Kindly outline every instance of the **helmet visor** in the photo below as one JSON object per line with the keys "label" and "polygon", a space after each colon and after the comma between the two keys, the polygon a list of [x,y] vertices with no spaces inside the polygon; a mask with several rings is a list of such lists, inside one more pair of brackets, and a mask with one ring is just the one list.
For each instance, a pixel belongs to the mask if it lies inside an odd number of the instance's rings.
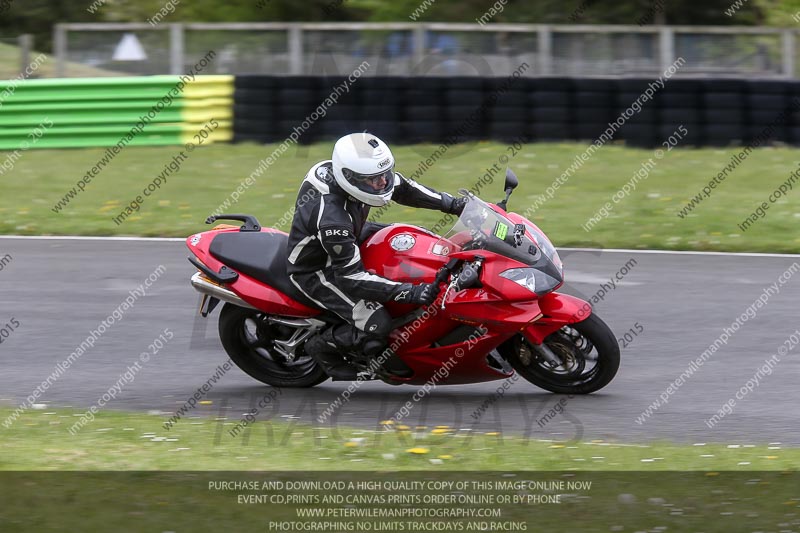
{"label": "helmet visor", "polygon": [[393,190],[395,180],[393,166],[376,174],[368,175],[360,174],[346,168],[341,169],[343,174],[349,183],[365,193],[373,195],[383,195]]}

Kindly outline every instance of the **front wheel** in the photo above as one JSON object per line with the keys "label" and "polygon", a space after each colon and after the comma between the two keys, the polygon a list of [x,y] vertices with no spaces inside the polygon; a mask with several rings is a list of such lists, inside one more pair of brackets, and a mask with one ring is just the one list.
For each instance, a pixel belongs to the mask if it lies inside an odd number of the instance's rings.
{"label": "front wheel", "polygon": [[[620,362],[620,351],[615,337],[609,327],[595,314],[591,314],[583,321],[565,326],[546,337],[542,346],[533,345],[520,334],[499,347],[499,351],[519,374],[534,385],[555,393],[568,394],[587,394],[599,390],[608,384],[616,375]],[[549,361],[544,354],[546,349],[557,358],[557,364]]]}
{"label": "front wheel", "polygon": [[219,332],[221,343],[233,362],[241,369],[255,379],[275,387],[311,387],[324,381],[329,378],[316,362],[302,351],[292,361],[276,349],[276,341],[287,341],[297,334],[297,328],[273,324],[268,321],[266,315],[256,310],[243,308],[226,302],[221,312],[219,319]]}

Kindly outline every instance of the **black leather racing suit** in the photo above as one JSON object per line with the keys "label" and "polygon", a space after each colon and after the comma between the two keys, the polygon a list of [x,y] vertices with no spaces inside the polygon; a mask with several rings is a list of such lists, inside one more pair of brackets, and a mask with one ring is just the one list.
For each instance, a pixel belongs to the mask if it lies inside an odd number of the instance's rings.
{"label": "black leather racing suit", "polygon": [[[362,264],[358,246],[370,224],[367,220],[370,207],[352,198],[338,186],[333,175],[332,164],[329,160],[320,162],[310,169],[299,190],[288,245],[288,272],[291,280],[299,290],[318,306],[339,315],[353,327],[336,329],[335,338],[338,347],[357,349],[371,356],[385,346],[391,327],[391,316],[380,303],[389,301],[413,287],[412,283],[400,283],[367,272]],[[458,201],[451,196],[421,185],[395,172],[395,183],[392,199],[403,205],[440,210],[447,213],[459,212]]]}

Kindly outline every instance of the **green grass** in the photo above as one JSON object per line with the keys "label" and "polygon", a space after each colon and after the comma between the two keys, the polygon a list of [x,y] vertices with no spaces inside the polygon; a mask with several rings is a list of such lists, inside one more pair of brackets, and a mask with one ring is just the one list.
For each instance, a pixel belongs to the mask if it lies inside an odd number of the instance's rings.
{"label": "green grass", "polygon": [[[4,504],[0,509],[0,526],[4,531],[23,532],[61,531],[100,532],[116,531],[197,532],[241,531],[245,532],[308,531],[508,531],[587,532],[630,531],[694,531],[728,533],[734,531],[795,531],[798,523],[797,473],[765,473],[754,474],[638,473],[486,472],[437,472],[428,470],[412,472],[272,473],[157,472],[59,473],[16,472],[3,474],[0,492]],[[349,484],[367,481],[382,483],[410,482],[489,483],[516,481],[592,483],[584,488],[551,491],[502,489],[438,490],[358,489]],[[500,510],[498,518],[403,518],[305,518],[299,512],[312,509],[378,511]],[[382,496],[419,497],[420,504],[344,503],[346,497]],[[337,489],[270,489],[268,483],[338,481]],[[439,503],[422,498],[456,497],[460,495],[491,497],[490,503]],[[543,504],[514,502],[511,498],[551,495],[560,492],[558,503]],[[255,482],[259,488],[221,490],[220,483],[236,481]],[[305,503],[270,501],[274,497],[303,498]],[[267,501],[250,503],[240,497],[267,497]],[[330,501],[341,495],[342,503]],[[327,521],[328,527],[313,527]],[[291,530],[292,523],[301,525]]]}
{"label": "green grass", "polygon": [[[0,42],[0,80],[15,79],[20,73],[23,67],[21,63],[21,49],[17,46]],[[66,62],[66,72],[71,77],[101,77],[126,75],[123,73],[101,69],[73,62]],[[56,77],[56,62],[53,56],[45,53],[46,57],[32,75],[31,79]],[[29,56],[29,62],[33,64],[41,52],[31,49]]]}
{"label": "green grass", "polygon": [[[492,433],[480,434],[448,428],[385,426],[372,430],[317,428],[289,422],[257,422],[236,438],[227,434],[237,420],[214,419],[210,407],[200,406],[199,416],[182,420],[168,432],[162,428],[166,414],[138,414],[104,411],[73,437],[67,430],[80,414],[66,409],[28,411],[9,429],[2,429],[3,452],[0,459],[0,531],[212,531],[279,531],[269,523],[279,521],[307,523],[321,519],[301,518],[297,509],[403,509],[407,505],[325,503],[323,498],[332,495],[404,494],[437,495],[561,495],[558,503],[515,503],[497,500],[490,504],[426,502],[410,506],[415,509],[465,508],[502,510],[500,519],[406,518],[406,531],[416,531],[413,521],[460,523],[466,532],[501,529],[474,522],[527,523],[527,531],[639,531],[659,526],[670,530],[714,532],[776,530],[798,523],[797,481],[800,449],[714,445],[628,445],[611,442],[554,443]],[[210,484],[234,481],[270,481],[470,481],[591,481],[591,486],[580,489],[548,491],[491,488],[402,490],[385,488],[223,489]],[[245,503],[239,496],[277,494],[319,498],[314,501]],[[337,522],[390,524],[393,519],[337,518]],[[11,413],[0,408],[0,420]]]}
{"label": "green grass", "polygon": [[[766,216],[743,234],[737,227],[772,190],[787,179],[797,163],[796,149],[768,148],[756,150],[685,220],[676,214],[729,160],[735,149],[675,149],[668,153],[634,191],[615,206],[612,214],[587,233],[581,226],[623,186],[653,151],[605,145],[532,216],[557,246],[576,246],[776,252],[800,252],[800,235],[796,230],[800,217],[800,193],[793,191],[770,208]],[[112,220],[175,156],[179,147],[127,147],[59,214],[50,209],[105,152],[101,149],[67,150],[28,150],[3,177],[5,188],[0,198],[0,234],[50,234],[184,236],[207,229],[203,222],[276,146],[215,144],[195,150],[176,175],[144,203],[140,211],[118,226]],[[301,181],[310,166],[330,155],[331,143],[289,148],[228,211],[254,213],[265,227],[275,225],[293,204]],[[509,202],[509,209],[523,213],[586,147],[581,144],[529,144],[509,161],[522,183]],[[487,168],[509,153],[502,144],[483,142],[451,148],[419,181],[448,192],[473,186]],[[395,146],[398,170],[409,176],[436,147],[432,145]],[[401,221],[432,226],[441,218],[440,213],[394,205],[380,220]],[[480,194],[490,202],[501,197],[502,176],[498,176]],[[0,165],[7,154],[0,152]]]}
{"label": "green grass", "polygon": [[[614,146],[603,147],[533,215],[533,219],[549,234],[557,246],[576,246],[776,252],[800,252],[800,238],[796,230],[800,217],[800,193],[793,191],[770,208],[766,216],[743,234],[737,226],[796,166],[796,149],[766,148],[757,150],[685,220],[675,215],[727,162],[736,150],[676,149],[668,153],[630,195],[614,206],[613,213],[587,233],[581,226],[623,185],[653,152]],[[30,150],[23,153],[12,169],[4,174],[5,190],[0,199],[0,233],[31,235],[43,234],[185,236],[208,228],[202,224],[206,216],[216,209],[276,146],[218,144],[195,150],[174,177],[147,199],[141,209],[118,227],[112,220],[177,154],[176,147],[127,147],[60,214],[50,209],[94,164],[105,150]],[[275,225],[293,204],[301,180],[311,165],[329,156],[331,146],[327,143],[289,148],[228,211],[254,213],[264,225]],[[529,144],[508,162],[522,182],[509,203],[510,209],[523,213],[586,147],[580,144]],[[483,173],[507,151],[503,144],[481,142],[454,148],[419,180],[445,192],[473,186]],[[396,146],[397,169],[409,176],[436,147],[432,145]],[[442,217],[438,212],[394,206],[381,217],[381,221],[401,221],[432,226]],[[498,176],[482,190],[482,197],[495,202],[500,198],[503,176]]]}
{"label": "green grass", "polygon": [[[800,448],[770,448],[765,444],[730,447],[720,444],[707,444],[702,446],[659,443],[640,445],[598,441],[560,443],[526,438],[522,436],[464,431],[457,428],[385,426],[371,430],[348,428],[322,428],[284,422],[257,422],[240,435],[232,436],[228,433],[239,420],[215,419],[209,410],[204,416],[182,420],[168,431],[162,428],[166,416],[102,411],[96,419],[73,436],[67,431],[80,415],[67,410],[28,411],[9,429],[2,428],[4,453],[0,457],[0,470],[382,470],[565,470],[598,471],[730,470],[734,471],[795,470],[800,466]],[[11,410],[1,409],[0,420],[5,420]]]}

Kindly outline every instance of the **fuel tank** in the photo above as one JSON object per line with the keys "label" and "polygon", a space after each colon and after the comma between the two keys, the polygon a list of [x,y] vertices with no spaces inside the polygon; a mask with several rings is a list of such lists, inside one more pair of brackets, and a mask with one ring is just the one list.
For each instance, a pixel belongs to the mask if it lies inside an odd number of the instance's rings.
{"label": "fuel tank", "polygon": [[401,224],[394,224],[378,231],[361,245],[362,262],[367,270],[393,281],[417,283],[432,282],[440,268],[449,261],[447,256],[451,247],[437,235],[417,226]]}

